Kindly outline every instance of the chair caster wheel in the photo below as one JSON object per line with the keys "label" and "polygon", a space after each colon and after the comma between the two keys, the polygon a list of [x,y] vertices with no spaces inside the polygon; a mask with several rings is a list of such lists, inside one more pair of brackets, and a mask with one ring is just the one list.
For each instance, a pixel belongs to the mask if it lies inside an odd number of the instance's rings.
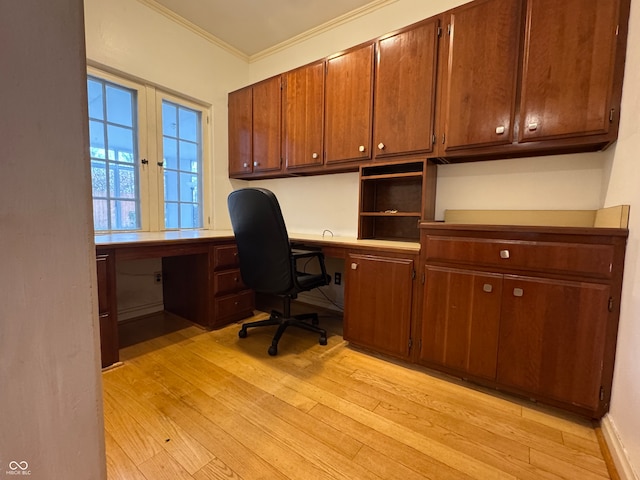
{"label": "chair caster wheel", "polygon": [[327,345],[327,338],[326,336],[322,336],[321,338],[320,336],[319,343],[321,345]]}
{"label": "chair caster wheel", "polygon": [[247,330],[245,329],[241,329],[238,333],[239,338],[246,338],[247,336]]}
{"label": "chair caster wheel", "polygon": [[268,350],[268,354],[271,356],[273,356],[277,355],[277,346],[271,345]]}

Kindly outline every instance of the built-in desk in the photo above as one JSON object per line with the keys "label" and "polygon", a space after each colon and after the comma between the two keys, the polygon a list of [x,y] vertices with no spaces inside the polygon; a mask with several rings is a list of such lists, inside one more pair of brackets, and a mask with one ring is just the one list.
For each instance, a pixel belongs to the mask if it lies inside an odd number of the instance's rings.
{"label": "built-in desk", "polygon": [[[119,361],[119,353],[115,265],[117,261],[150,258],[162,258],[163,282],[163,302],[166,310],[207,328],[216,328],[249,316],[253,313],[254,295],[242,282],[238,267],[235,241],[232,231],[197,231],[144,232],[95,235],[98,281],[102,358],[103,368]],[[303,234],[290,234],[291,242],[322,249],[326,256],[344,259],[350,263],[346,276],[345,311],[346,324],[355,326],[351,330],[345,329],[347,339],[350,331],[356,332],[352,338],[358,344],[358,331],[366,332],[362,345],[374,347],[393,354],[385,345],[388,336],[382,324],[376,330],[363,322],[372,320],[364,315],[377,303],[370,297],[378,292],[378,303],[382,297],[380,288],[393,289],[398,276],[393,273],[397,261],[410,262],[412,271],[420,248],[418,243],[374,240],[360,240],[353,238]],[[377,309],[381,313],[388,309],[395,308],[393,302],[385,302]],[[386,341],[369,341],[370,332],[378,332],[375,336]],[[369,266],[375,267],[373,271],[367,272]],[[412,308],[409,299],[408,312]]]}

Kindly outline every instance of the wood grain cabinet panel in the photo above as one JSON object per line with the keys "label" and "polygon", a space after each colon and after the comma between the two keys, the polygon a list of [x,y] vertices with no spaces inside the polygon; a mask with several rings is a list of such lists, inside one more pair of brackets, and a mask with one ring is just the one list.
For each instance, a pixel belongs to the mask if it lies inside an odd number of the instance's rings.
{"label": "wood grain cabinet panel", "polygon": [[350,342],[388,354],[405,358],[409,356],[409,339],[412,305],[412,287],[414,267],[414,260],[409,258],[400,258],[372,255],[365,255],[349,253],[346,260],[344,338]]}
{"label": "wood grain cabinet panel", "polygon": [[512,0],[477,0],[457,9],[449,14],[449,21],[445,29],[440,81],[442,88],[441,100],[442,109],[439,140],[444,153],[467,148],[510,144],[513,139],[513,129],[518,71],[518,61],[520,32],[521,2]]}
{"label": "wood grain cabinet panel", "polygon": [[294,171],[307,167],[320,167],[324,164],[323,145],[324,111],[324,86],[325,62],[321,61],[314,64],[291,71],[284,74],[283,97],[283,144],[282,148],[286,171]]}
{"label": "wood grain cabinet panel", "polygon": [[278,174],[281,170],[281,77],[278,75],[248,87],[230,93],[228,97],[229,159],[229,176],[233,178],[240,178],[256,176],[268,176]]}
{"label": "wood grain cabinet panel", "polygon": [[435,363],[454,369],[464,374],[471,374],[495,380],[498,351],[498,338],[502,297],[502,275],[441,267],[425,266],[426,276],[422,317],[428,320],[423,322],[420,335],[421,341],[418,355],[421,363]]}
{"label": "wood grain cabinet panel", "polygon": [[505,276],[503,292],[501,329],[497,379],[501,384],[513,386],[525,391],[595,410],[599,405],[602,382],[603,361],[610,290],[609,285],[512,276]]}
{"label": "wood grain cabinet panel", "polygon": [[421,262],[425,269],[425,285],[422,298],[422,315],[418,322],[421,347],[414,357],[421,364],[594,418],[600,418],[608,410],[611,391],[627,230],[621,229],[468,225],[440,225],[425,223],[421,224]]}
{"label": "wood grain cabinet panel", "polygon": [[371,43],[331,58],[327,59],[326,76],[325,124],[325,149],[326,153],[325,164],[331,164],[367,160],[371,159],[372,113],[373,105],[373,60],[374,44]]}
{"label": "wood grain cabinet panel", "polygon": [[620,2],[616,0],[601,1],[570,0],[559,2],[552,0],[527,0],[527,24],[522,81],[521,114],[519,141],[528,141],[608,133],[610,126],[610,110],[615,107],[612,103],[612,91]]}
{"label": "wood grain cabinet panel", "polygon": [[438,19],[432,19],[393,35],[382,38],[377,43],[374,125],[374,149],[376,158],[401,154],[430,152],[434,148],[432,144],[436,72]]}

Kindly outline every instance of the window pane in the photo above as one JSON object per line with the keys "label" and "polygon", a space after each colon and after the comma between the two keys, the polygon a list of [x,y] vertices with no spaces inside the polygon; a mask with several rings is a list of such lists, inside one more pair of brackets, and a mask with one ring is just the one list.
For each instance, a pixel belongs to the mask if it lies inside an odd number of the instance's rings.
{"label": "window pane", "polygon": [[131,230],[136,229],[138,225],[137,216],[137,207],[136,202],[123,200],[111,200],[111,230]]}
{"label": "window pane", "polygon": [[[94,197],[107,197],[106,167],[106,162],[92,161],[91,164],[92,190]],[[105,206],[105,213],[106,211],[106,204]]]}
{"label": "window pane", "polygon": [[180,202],[198,202],[198,175],[186,174],[180,173]]}
{"label": "window pane", "polygon": [[90,147],[90,155],[92,158],[105,159],[104,123],[97,121],[89,121]]}
{"label": "window pane", "polygon": [[180,141],[180,169],[181,171],[197,173],[198,171],[198,157],[197,144],[188,142]]}
{"label": "window pane", "polygon": [[177,123],[177,110],[176,106],[163,100],[162,107],[163,131],[163,135],[167,136],[176,137],[178,136]]}
{"label": "window pane", "polygon": [[89,117],[101,120],[105,119],[104,118],[103,105],[103,94],[102,83],[89,79],[88,82],[88,99]]}
{"label": "window pane", "polygon": [[139,207],[139,174],[136,160],[138,136],[136,124],[136,91],[117,85],[96,77],[89,77],[87,85],[89,98],[91,119],[89,123],[92,188],[94,203],[94,229],[102,231],[135,230],[140,228]]}
{"label": "window pane", "polygon": [[134,133],[132,129],[108,125],[107,128],[108,143],[109,149],[109,159],[122,162],[133,163],[135,158],[134,151]]}
{"label": "window pane", "polygon": [[178,164],[177,160],[178,154],[177,148],[178,148],[176,140],[164,137],[163,142],[163,157],[165,164],[165,168],[174,169],[174,170],[178,169]]}
{"label": "window pane", "polygon": [[108,200],[102,200],[94,199],[93,203],[94,228],[96,231],[101,230],[109,230],[108,211]]}
{"label": "window pane", "polygon": [[198,206],[193,204],[186,204],[182,203],[180,206],[180,228],[196,228],[200,226],[200,222]]}
{"label": "window pane", "polygon": [[107,121],[111,123],[115,123],[130,127],[133,127],[133,92],[111,85],[106,85],[107,109]]}
{"label": "window pane", "polygon": [[177,172],[173,171],[169,171],[165,170],[164,175],[164,191],[165,201],[178,201],[178,176]]}
{"label": "window pane", "polygon": [[198,142],[198,137],[199,125],[197,112],[183,108],[180,108],[179,113],[179,135],[180,139],[187,140],[194,142]]}
{"label": "window pane", "polygon": [[165,228],[170,229],[176,229],[180,227],[179,222],[178,203],[165,203]]}
{"label": "window pane", "polygon": [[201,185],[202,181],[201,174],[202,154],[201,116],[201,112],[164,100],[162,104],[163,155],[165,170],[164,176],[165,212],[165,228],[200,228],[202,224]]}

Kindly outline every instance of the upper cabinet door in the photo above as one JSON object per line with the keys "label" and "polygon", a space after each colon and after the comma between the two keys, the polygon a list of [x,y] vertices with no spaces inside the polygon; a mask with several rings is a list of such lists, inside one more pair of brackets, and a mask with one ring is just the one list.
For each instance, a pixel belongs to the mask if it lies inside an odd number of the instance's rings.
{"label": "upper cabinet door", "polygon": [[371,159],[370,147],[372,130],[373,76],[373,60],[374,44],[369,44],[327,60],[326,83],[325,137],[326,159],[327,164]]}
{"label": "upper cabinet door", "polygon": [[283,98],[283,153],[287,170],[293,170],[303,167],[321,166],[323,162],[324,89],[325,62],[323,61],[286,73],[284,77]]}
{"label": "upper cabinet door", "polygon": [[374,149],[376,157],[406,153],[428,152],[432,150],[433,123],[435,94],[435,77],[437,53],[437,36],[438,22],[436,18],[406,31],[381,39],[377,45],[374,127]]}
{"label": "upper cabinet door", "polygon": [[229,165],[229,175],[232,176],[252,173],[252,87],[247,87],[240,90],[229,93],[228,99]]}
{"label": "upper cabinet door", "polygon": [[528,0],[527,21],[524,55],[519,136],[519,141],[528,141],[579,135],[604,134],[608,133],[618,27],[619,1],[615,0],[600,1],[586,0]]}
{"label": "upper cabinet door", "polygon": [[512,143],[517,80],[521,16],[521,2],[512,0],[477,0],[452,11],[449,22],[444,29],[444,46],[441,73],[443,77],[442,108],[438,141],[443,143],[444,152],[472,147],[502,145]]}
{"label": "upper cabinet door", "polygon": [[280,171],[281,165],[281,76],[276,76],[257,84],[253,86],[253,173],[263,172]]}

